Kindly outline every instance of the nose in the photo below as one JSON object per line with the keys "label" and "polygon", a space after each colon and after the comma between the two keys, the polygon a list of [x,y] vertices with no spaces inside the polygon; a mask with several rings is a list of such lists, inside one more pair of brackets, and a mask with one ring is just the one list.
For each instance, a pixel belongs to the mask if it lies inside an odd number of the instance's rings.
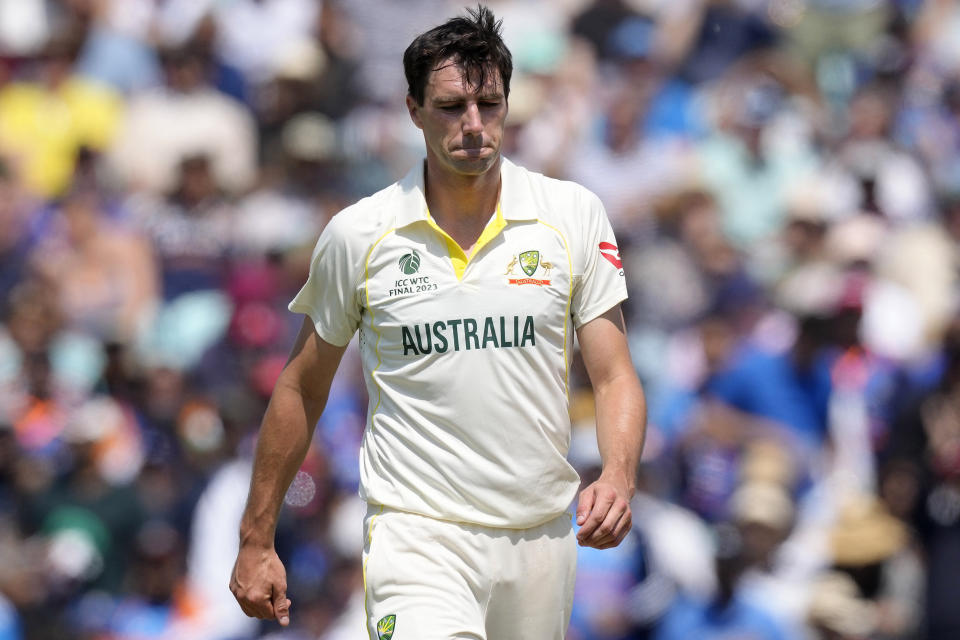
{"label": "nose", "polygon": [[483,125],[478,105],[475,103],[469,103],[466,107],[462,122],[462,130],[464,134],[479,135],[483,132]]}

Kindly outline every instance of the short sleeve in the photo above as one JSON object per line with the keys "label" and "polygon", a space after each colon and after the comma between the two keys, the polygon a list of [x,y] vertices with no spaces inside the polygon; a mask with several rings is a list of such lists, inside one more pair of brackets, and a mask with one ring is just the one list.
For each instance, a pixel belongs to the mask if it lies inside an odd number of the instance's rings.
{"label": "short sleeve", "polygon": [[576,328],[603,314],[627,298],[627,291],[622,263],[616,238],[601,202],[594,194],[587,192],[581,216],[582,225],[577,244],[581,256],[582,272],[579,277],[575,278],[571,312]]}
{"label": "short sleeve", "polygon": [[363,265],[362,249],[356,240],[350,237],[350,225],[346,223],[342,215],[333,217],[322,233],[313,252],[308,280],[288,306],[292,312],[305,314],[310,317],[319,336],[328,343],[338,346],[344,346],[351,340],[359,325],[362,311],[358,296],[358,286]]}

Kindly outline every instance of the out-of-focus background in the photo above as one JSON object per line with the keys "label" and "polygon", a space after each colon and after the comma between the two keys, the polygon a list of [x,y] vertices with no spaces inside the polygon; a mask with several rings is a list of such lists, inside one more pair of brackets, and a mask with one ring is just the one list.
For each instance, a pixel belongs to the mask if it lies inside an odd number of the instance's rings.
{"label": "out-of-focus background", "polygon": [[[650,426],[630,537],[615,551],[582,550],[569,640],[686,639],[954,639],[960,637],[960,322],[957,304],[957,242],[960,237],[960,3],[941,0],[489,0],[515,57],[506,155],[532,169],[583,184],[601,197],[617,230],[631,296],[626,309],[633,358],[649,395]],[[462,3],[445,0],[0,0],[0,639],[361,640],[363,631],[357,456],[367,403],[354,345],[345,358],[309,455],[288,495],[276,541],[287,568],[293,615],[290,629],[246,619],[227,590],[258,420],[301,320],[284,307],[305,279],[314,239],[335,211],[399,178],[421,156],[422,140],[405,113],[401,53],[414,35],[462,11]],[[573,371],[571,460],[587,482],[598,474],[591,394],[581,366]]]}

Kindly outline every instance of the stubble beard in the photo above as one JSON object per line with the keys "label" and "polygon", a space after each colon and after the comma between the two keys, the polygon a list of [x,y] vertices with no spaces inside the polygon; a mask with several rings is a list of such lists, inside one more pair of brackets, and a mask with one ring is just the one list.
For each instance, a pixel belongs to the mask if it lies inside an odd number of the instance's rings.
{"label": "stubble beard", "polygon": [[446,154],[446,160],[449,165],[456,173],[467,176],[478,176],[484,174],[496,166],[500,157],[499,149],[492,149],[490,155],[483,156],[460,158],[456,157],[451,153]]}

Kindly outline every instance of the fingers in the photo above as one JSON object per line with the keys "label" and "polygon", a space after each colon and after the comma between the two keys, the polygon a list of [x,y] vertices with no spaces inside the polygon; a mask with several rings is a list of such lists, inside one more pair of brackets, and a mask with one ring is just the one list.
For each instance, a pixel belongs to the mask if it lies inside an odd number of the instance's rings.
{"label": "fingers", "polygon": [[[600,549],[605,549],[615,547],[619,545],[629,532],[632,524],[632,514],[626,509],[612,525],[608,521],[613,515],[608,513],[608,518],[597,530],[592,538],[584,543],[584,546],[588,546]],[[604,535],[600,534],[610,525],[610,533]]]}
{"label": "fingers", "polygon": [[286,596],[285,591],[285,584],[282,589],[276,591],[272,602],[272,606],[275,618],[281,626],[287,626],[289,623],[289,613],[291,602]]}
{"label": "fingers", "polygon": [[596,493],[594,485],[590,485],[580,493],[578,502],[577,517],[577,524],[582,525],[584,524],[593,507]]}
{"label": "fingers", "polygon": [[231,583],[231,589],[242,610],[247,616],[262,619],[271,619],[275,617],[273,603],[269,594],[263,589],[250,589]]}
{"label": "fingers", "polygon": [[[615,493],[610,489],[598,491],[595,488],[591,495],[592,501],[591,507],[577,535],[578,540],[582,544],[593,536],[597,529],[601,526],[616,498]],[[589,486],[585,493],[591,489]]]}
{"label": "fingers", "polygon": [[261,565],[255,564],[251,566],[245,562],[246,558],[238,558],[230,583],[230,589],[244,613],[248,616],[261,619],[275,619],[283,626],[288,626],[290,618],[289,614],[291,602],[286,595],[286,586],[285,573],[278,560],[275,564],[269,561]]}
{"label": "fingers", "polygon": [[632,514],[628,502],[613,491],[600,489],[592,507],[578,533],[577,537],[579,545],[602,549],[617,546],[629,532],[632,525]]}
{"label": "fingers", "polygon": [[271,619],[275,618],[274,605],[273,601],[269,594],[263,589],[245,589],[239,586],[236,590],[232,589],[234,595],[243,611],[247,616],[262,619]]}

